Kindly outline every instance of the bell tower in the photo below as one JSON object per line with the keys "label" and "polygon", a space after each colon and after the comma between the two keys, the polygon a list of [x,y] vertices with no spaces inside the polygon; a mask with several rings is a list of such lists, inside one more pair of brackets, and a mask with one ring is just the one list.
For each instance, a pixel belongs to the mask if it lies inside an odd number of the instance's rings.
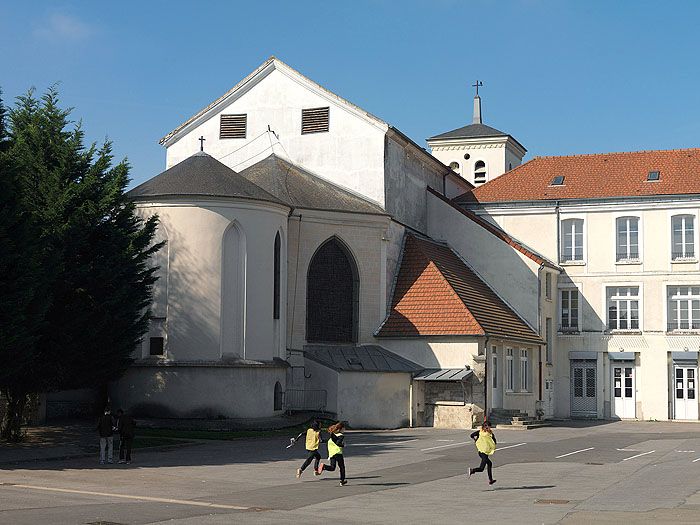
{"label": "bell tower", "polygon": [[473,100],[473,115],[471,124],[428,138],[427,143],[431,150],[432,155],[455,171],[475,186],[485,183],[520,165],[527,151],[515,138],[508,134],[484,124],[482,120],[482,102],[478,89],[483,86],[483,82],[477,80],[472,86],[477,90]]}

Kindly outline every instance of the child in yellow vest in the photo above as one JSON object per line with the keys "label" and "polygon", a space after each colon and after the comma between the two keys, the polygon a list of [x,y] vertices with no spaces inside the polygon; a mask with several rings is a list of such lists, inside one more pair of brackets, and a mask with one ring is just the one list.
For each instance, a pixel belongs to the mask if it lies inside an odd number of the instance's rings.
{"label": "child in yellow vest", "polygon": [[481,462],[479,468],[469,468],[468,473],[468,477],[477,472],[482,472],[486,466],[490,486],[496,482],[492,476],[492,463],[489,457],[496,451],[496,439],[491,429],[490,422],[486,419],[482,425],[481,429],[474,432],[470,436],[475,442]]}
{"label": "child in yellow vest", "polygon": [[344,428],[342,421],[328,427],[329,437],[328,444],[328,451],[330,462],[330,466],[323,463],[322,462],[316,472],[320,475],[324,470],[333,472],[338,464],[340,474],[340,486],[346,485],[347,481],[345,477],[345,467],[343,454],[344,442],[344,436],[342,432]]}
{"label": "child in yellow vest", "polygon": [[[314,475],[321,475],[317,471],[321,457],[318,451],[321,441],[321,432],[320,421],[314,420],[311,427],[307,430],[306,435],[305,447],[309,454],[305,461],[297,471],[296,475],[297,479],[300,478],[304,470],[308,467],[312,460],[314,460]],[[304,434],[302,433],[295,439],[298,439]]]}

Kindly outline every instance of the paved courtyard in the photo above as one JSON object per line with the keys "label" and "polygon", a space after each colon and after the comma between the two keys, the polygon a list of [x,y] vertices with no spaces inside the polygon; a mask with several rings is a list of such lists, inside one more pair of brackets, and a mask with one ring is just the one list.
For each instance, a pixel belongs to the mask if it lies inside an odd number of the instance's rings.
{"label": "paved courtyard", "polygon": [[288,450],[283,439],[257,439],[200,442],[186,447],[157,451],[137,451],[133,465],[98,465],[94,457],[32,461],[16,464],[0,463],[0,523],[15,524],[141,524],[166,522],[174,524],[273,523],[462,523],[479,520],[494,523],[639,523],[700,523],[700,425],[691,423],[608,422],[599,424],[563,423],[556,427],[528,431],[496,430],[499,448],[494,457],[496,485],[488,486],[485,474],[465,475],[467,465],[477,466],[477,455],[466,431],[423,429],[347,433],[346,459],[349,484],[340,488],[336,473],[326,473],[318,479],[308,469],[298,481],[294,472],[305,456],[302,443]]}

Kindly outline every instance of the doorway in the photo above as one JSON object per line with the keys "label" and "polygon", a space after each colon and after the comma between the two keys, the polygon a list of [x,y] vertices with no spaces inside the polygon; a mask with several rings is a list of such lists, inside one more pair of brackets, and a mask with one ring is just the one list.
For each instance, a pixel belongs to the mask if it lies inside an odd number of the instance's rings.
{"label": "doorway", "polygon": [[636,416],[635,391],[635,371],[633,362],[619,362],[613,364],[611,368],[611,379],[612,383],[611,390],[613,395],[612,404],[612,417],[622,419],[634,419]]}
{"label": "doorway", "polygon": [[697,366],[684,365],[674,364],[674,419],[685,420],[698,420],[698,402],[696,394]]}
{"label": "doorway", "polygon": [[597,417],[597,391],[596,360],[571,360],[571,416],[581,418],[593,418]]}

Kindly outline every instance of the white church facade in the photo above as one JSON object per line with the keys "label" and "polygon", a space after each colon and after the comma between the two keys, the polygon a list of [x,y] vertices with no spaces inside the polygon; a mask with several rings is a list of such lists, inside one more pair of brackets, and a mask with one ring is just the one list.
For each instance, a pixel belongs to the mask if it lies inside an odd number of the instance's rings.
{"label": "white church facade", "polygon": [[[481,100],[477,95],[473,124],[428,139],[431,155],[396,128],[334,94],[272,57],[221,97],[161,139],[166,151],[166,171],[130,191],[140,215],[159,215],[158,240],[168,241],[154,262],[160,267],[152,308],[154,319],[129,371],[110,388],[114,402],[145,416],[191,418],[250,418],[275,416],[287,410],[321,410],[358,427],[388,428],[412,425],[471,427],[489,413],[497,418],[525,412],[529,417],[675,417],[678,411],[663,414],[655,390],[635,397],[635,413],[614,411],[617,379],[623,384],[629,372],[624,360],[599,357],[603,347],[592,348],[589,336],[562,329],[561,320],[574,308],[571,288],[599,290],[602,286],[589,284],[612,270],[592,267],[599,251],[587,243],[588,267],[564,259],[558,249],[567,231],[558,225],[564,212],[574,218],[599,211],[582,197],[566,209],[517,200],[501,184],[533,163],[521,164],[526,150],[515,138],[481,123]],[[677,306],[665,318],[694,327],[694,303],[681,303],[680,292],[692,294],[696,259],[669,265],[678,277],[665,288]],[[635,390],[656,383],[651,368],[661,365],[664,356],[644,357],[626,338],[621,356],[634,363]],[[587,392],[595,381],[595,410],[576,413],[574,393]],[[685,399],[694,394],[697,352],[694,367],[684,359]],[[657,274],[657,268],[647,274],[618,276],[617,291]],[[679,338],[665,355],[669,378],[674,374]],[[583,229],[590,240],[594,221],[586,215]],[[637,266],[614,266],[616,272],[639,270]],[[683,223],[684,235],[697,235],[695,230]],[[667,401],[676,393],[664,382]],[[569,232],[578,240],[576,225]]]}

